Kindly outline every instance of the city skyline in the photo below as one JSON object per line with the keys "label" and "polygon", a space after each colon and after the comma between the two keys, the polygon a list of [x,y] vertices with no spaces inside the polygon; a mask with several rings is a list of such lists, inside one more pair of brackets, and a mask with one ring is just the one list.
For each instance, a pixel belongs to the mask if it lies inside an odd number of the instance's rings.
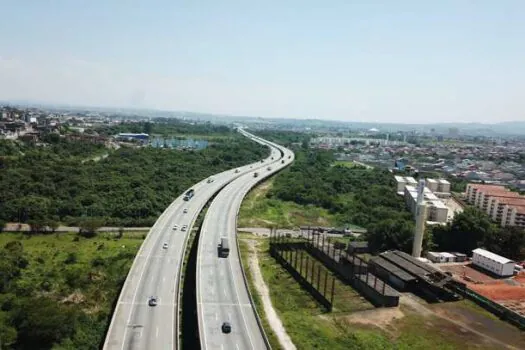
{"label": "city skyline", "polygon": [[0,100],[33,101],[38,103],[183,111],[231,115],[387,123],[480,122],[525,121],[525,72],[521,64],[525,51],[520,40],[525,33],[524,4],[517,1],[462,3],[455,1],[440,2],[439,6],[410,1],[370,5],[333,1],[330,8],[317,6],[313,1],[280,3],[272,1],[250,6],[227,1],[216,4],[205,0],[199,4],[158,1],[154,4],[92,1],[88,6],[57,1],[52,8],[40,2],[6,5],[4,18],[0,23],[0,35],[5,39],[0,54]]}

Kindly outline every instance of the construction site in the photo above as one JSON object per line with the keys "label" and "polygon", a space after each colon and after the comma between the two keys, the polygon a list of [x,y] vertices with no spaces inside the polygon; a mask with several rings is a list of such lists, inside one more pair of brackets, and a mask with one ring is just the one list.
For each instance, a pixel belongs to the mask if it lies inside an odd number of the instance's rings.
{"label": "construction site", "polygon": [[525,273],[522,272],[515,276],[503,279],[493,277],[477,268],[466,262],[467,263],[447,264],[440,264],[438,268],[449,273],[456,279],[466,284],[466,287],[482,296],[511,310],[525,318]]}

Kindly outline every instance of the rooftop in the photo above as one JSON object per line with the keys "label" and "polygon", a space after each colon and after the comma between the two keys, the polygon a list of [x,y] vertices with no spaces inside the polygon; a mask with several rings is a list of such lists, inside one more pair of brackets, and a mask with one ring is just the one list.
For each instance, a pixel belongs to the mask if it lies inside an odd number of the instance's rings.
{"label": "rooftop", "polygon": [[505,264],[513,262],[512,260],[506,258],[486,250],[481,248],[478,248],[472,251],[472,252],[485,257],[492,260],[502,264]]}

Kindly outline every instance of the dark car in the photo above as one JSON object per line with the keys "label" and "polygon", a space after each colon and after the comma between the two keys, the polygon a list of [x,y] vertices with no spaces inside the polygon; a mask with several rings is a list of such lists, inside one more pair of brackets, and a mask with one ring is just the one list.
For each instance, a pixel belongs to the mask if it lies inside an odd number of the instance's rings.
{"label": "dark car", "polygon": [[222,332],[225,333],[230,333],[231,331],[231,324],[228,322],[224,322],[222,325]]}
{"label": "dark car", "polygon": [[149,306],[156,306],[157,304],[157,297],[154,297],[152,296],[150,297],[148,302]]}

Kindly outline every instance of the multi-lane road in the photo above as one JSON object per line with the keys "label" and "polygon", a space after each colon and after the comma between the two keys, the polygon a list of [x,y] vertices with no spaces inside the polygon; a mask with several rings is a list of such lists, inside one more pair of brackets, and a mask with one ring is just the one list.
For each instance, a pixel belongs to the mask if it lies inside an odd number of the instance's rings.
{"label": "multi-lane road", "polygon": [[[239,350],[250,349],[267,349],[264,332],[258,323],[257,316],[252,306],[247,285],[244,278],[236,241],[237,215],[242,201],[247,192],[259,181],[288,165],[293,159],[293,152],[281,147],[285,156],[275,157],[273,161],[258,171],[259,175],[256,179],[253,172],[244,175],[229,183],[215,198],[208,209],[201,228],[197,257],[197,304],[200,343],[202,349],[235,349]],[[230,252],[228,258],[219,258],[218,253],[218,245],[222,238],[227,238],[230,243]],[[223,333],[221,329],[222,322],[229,322],[233,328],[230,334]]]}
{"label": "multi-lane road", "polygon": [[[199,213],[212,196],[233,180],[247,174],[252,174],[255,169],[266,166],[281,155],[277,149],[272,148],[271,154],[263,163],[259,162],[240,167],[238,171],[230,170],[214,175],[211,183],[206,179],[192,187],[195,191],[194,197],[188,201],[184,201],[182,195],[170,204],[151,229],[135,258],[119,297],[104,344],[104,349],[176,349],[178,344],[178,300],[182,261],[191,228]],[[149,307],[148,302],[151,296],[157,297],[158,305]],[[247,136],[260,143],[269,145],[264,140],[243,132]],[[184,231],[180,230],[184,224],[189,227]]]}

